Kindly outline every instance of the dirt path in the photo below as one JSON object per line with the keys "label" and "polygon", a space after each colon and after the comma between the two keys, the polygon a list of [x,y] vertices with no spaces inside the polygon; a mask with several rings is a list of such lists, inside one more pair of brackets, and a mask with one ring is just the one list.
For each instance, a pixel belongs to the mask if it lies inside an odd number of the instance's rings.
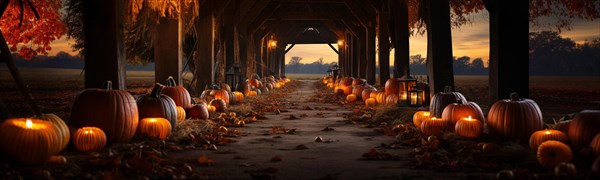
{"label": "dirt path", "polygon": [[[218,151],[199,151],[181,152],[174,156],[198,157],[203,154],[217,162],[212,166],[200,167],[200,171],[211,177],[221,177],[227,179],[252,179],[253,174],[256,177],[284,179],[399,179],[406,178],[429,179],[433,177],[440,177],[451,178],[446,174],[441,174],[410,169],[406,166],[409,161],[405,159],[412,148],[393,150],[386,150],[391,154],[400,156],[401,160],[385,161],[364,160],[361,155],[382,143],[390,143],[395,139],[375,132],[370,128],[363,128],[348,122],[343,117],[343,113],[351,112],[343,107],[337,105],[308,102],[308,99],[314,94],[313,81],[303,81],[301,87],[295,92],[288,95],[289,101],[280,109],[289,111],[278,114],[272,113],[266,114],[267,119],[249,124],[239,130],[243,131],[248,136],[242,136],[238,142],[219,147]],[[294,134],[282,133],[270,134],[272,127],[282,127],[295,130]],[[317,136],[322,137],[324,142],[314,142]],[[272,161],[275,156],[281,157],[281,161]],[[334,129],[329,131],[323,131],[327,126]],[[292,114],[297,119],[289,119]],[[308,106],[313,110],[304,110]]]}

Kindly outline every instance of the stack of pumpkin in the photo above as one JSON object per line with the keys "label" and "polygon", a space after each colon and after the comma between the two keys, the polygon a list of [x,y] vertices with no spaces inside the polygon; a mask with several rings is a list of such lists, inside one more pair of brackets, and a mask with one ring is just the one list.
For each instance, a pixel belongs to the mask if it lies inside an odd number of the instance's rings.
{"label": "stack of pumpkin", "polygon": [[284,87],[289,81],[290,83],[290,79],[286,78],[277,78],[271,75],[262,79],[257,75],[253,74],[250,78],[246,80],[247,84],[246,96],[256,96],[273,90],[274,89],[280,89]]}
{"label": "stack of pumpkin", "polygon": [[[231,87],[225,83],[218,83],[211,86],[211,87],[202,92],[198,104],[201,106],[206,105],[208,112],[222,112],[231,105],[236,104],[242,101],[245,97],[243,93],[239,91],[232,91]],[[192,118],[207,119],[209,117],[199,116],[201,117],[196,117],[191,116]]]}
{"label": "stack of pumpkin", "polygon": [[581,112],[571,121],[565,121],[555,127],[556,130],[544,130],[544,124],[540,109],[534,100],[519,98],[517,93],[510,94],[510,99],[499,100],[492,105],[486,119],[481,109],[476,103],[467,101],[463,95],[457,92],[451,92],[449,87],[446,91],[435,94],[431,100],[430,111],[419,111],[414,114],[413,119],[414,125],[422,130],[425,135],[440,135],[444,132],[454,132],[458,135],[468,138],[477,138],[482,134],[484,123],[490,135],[528,142],[531,149],[536,152],[538,161],[543,167],[552,168],[563,162],[570,162],[573,157],[572,149],[578,151],[584,148],[591,147],[596,156],[600,156],[600,110],[585,110]]}

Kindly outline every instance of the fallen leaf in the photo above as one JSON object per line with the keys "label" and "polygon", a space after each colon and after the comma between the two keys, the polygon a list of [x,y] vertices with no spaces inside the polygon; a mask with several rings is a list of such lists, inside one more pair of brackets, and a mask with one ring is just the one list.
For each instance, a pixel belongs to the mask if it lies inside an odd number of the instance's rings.
{"label": "fallen leaf", "polygon": [[279,162],[283,161],[283,157],[279,155],[277,155],[271,158],[271,162]]}
{"label": "fallen leaf", "polygon": [[213,166],[215,163],[215,161],[211,159],[207,156],[206,155],[202,155],[197,159],[197,163],[201,166]]}

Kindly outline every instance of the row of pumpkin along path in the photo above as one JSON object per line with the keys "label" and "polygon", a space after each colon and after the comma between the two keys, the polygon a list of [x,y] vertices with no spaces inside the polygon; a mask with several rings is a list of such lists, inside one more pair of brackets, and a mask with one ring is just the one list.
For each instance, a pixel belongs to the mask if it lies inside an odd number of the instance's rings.
{"label": "row of pumpkin along path", "polygon": [[[491,135],[502,137],[508,140],[520,140],[524,142],[528,141],[531,149],[537,152],[538,162],[545,167],[553,167],[562,162],[569,162],[573,157],[573,150],[591,149],[596,156],[600,156],[600,110],[584,110],[580,112],[571,120],[558,122],[550,129],[545,129],[541,111],[536,102],[530,99],[521,98],[515,93],[510,95],[511,99],[503,99],[496,102],[492,105],[486,118],[480,107],[474,102],[468,102],[460,92],[452,92],[450,88],[446,88],[445,92],[440,92],[433,95],[430,102],[429,111],[417,111],[413,117],[413,124],[420,129],[427,136],[439,136],[445,131],[455,132],[457,135],[474,139],[479,137],[483,132],[485,125]],[[398,79],[390,79],[386,82],[384,91],[378,91],[372,86],[367,84],[364,79],[355,79],[351,77],[345,77],[334,80],[330,78],[324,77],[323,82],[336,93],[346,95],[346,101],[363,100],[368,108],[377,104],[398,104]]]}
{"label": "row of pumpkin along path", "polygon": [[[101,149],[107,144],[120,143],[127,143],[136,135],[153,139],[166,139],[175,127],[177,122],[190,118],[208,120],[210,111],[222,111],[231,104],[243,100],[245,96],[256,96],[261,84],[251,85],[245,95],[238,91],[233,92],[229,89],[213,89],[210,93],[204,94],[202,100],[194,104],[188,91],[182,86],[176,85],[174,79],[170,77],[167,81],[167,87],[157,83],[150,94],[141,96],[136,99],[128,92],[124,90],[111,90],[112,85],[110,81],[105,82],[102,89],[86,89],[77,96],[71,110],[71,117],[67,125],[61,118],[53,114],[40,114],[30,118],[13,118],[5,120],[0,126],[0,149],[6,157],[25,164],[36,164],[48,162],[49,159],[60,152],[71,142],[78,150],[89,151]],[[281,89],[290,79],[277,79],[270,77],[265,79],[265,84],[269,85],[266,90],[271,90],[276,87]],[[57,161],[67,161],[63,156]]]}

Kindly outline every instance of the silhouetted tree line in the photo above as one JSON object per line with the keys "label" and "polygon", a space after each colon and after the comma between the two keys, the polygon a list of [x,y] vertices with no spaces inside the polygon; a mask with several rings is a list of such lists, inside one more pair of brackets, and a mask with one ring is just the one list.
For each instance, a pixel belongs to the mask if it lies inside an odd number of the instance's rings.
{"label": "silhouetted tree line", "polygon": [[561,37],[559,33],[550,31],[543,31],[539,32],[531,32],[529,38],[529,45],[530,75],[545,75],[568,76],[600,76],[600,36],[594,39],[589,41],[586,40],[583,44],[577,44],[572,39]]}

